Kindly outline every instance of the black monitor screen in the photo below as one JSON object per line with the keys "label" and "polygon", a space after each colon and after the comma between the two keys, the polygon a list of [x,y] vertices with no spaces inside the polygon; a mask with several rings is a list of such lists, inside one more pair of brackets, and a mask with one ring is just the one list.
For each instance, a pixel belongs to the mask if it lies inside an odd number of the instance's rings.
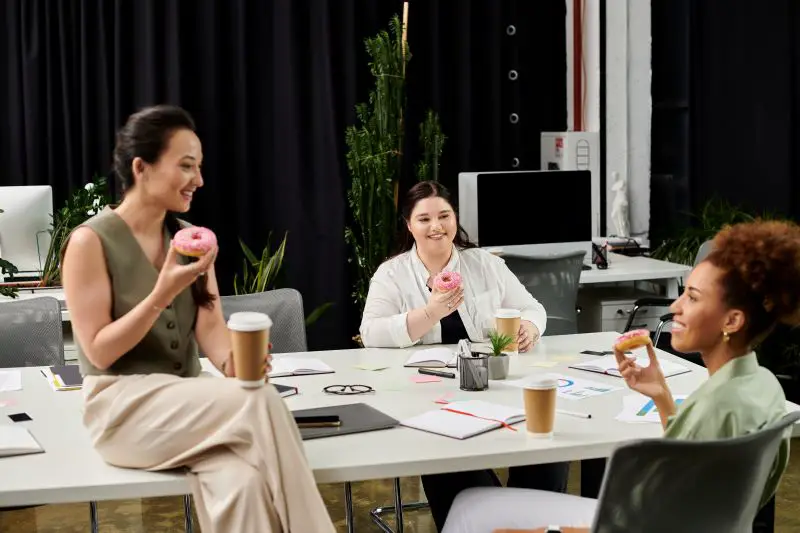
{"label": "black monitor screen", "polygon": [[592,241],[591,171],[553,171],[543,172],[484,173],[477,175],[479,246],[507,246],[529,244],[543,244]]}

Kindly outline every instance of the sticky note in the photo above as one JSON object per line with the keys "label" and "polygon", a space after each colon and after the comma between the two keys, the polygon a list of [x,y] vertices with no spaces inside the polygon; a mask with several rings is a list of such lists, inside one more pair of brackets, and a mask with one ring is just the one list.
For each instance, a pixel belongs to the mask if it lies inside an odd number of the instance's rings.
{"label": "sticky note", "polygon": [[354,365],[355,368],[370,371],[377,371],[384,370],[390,367],[387,365],[383,365],[375,363],[364,363],[360,364]]}
{"label": "sticky note", "polygon": [[548,368],[556,366],[558,363],[558,361],[535,361],[529,364],[529,366],[538,367]]}
{"label": "sticky note", "polygon": [[16,405],[16,401],[12,399],[8,399],[6,400],[0,400],[0,407],[12,406]]}
{"label": "sticky note", "polygon": [[416,383],[440,382],[442,379],[436,376],[424,375],[415,375],[411,377],[412,381]]}

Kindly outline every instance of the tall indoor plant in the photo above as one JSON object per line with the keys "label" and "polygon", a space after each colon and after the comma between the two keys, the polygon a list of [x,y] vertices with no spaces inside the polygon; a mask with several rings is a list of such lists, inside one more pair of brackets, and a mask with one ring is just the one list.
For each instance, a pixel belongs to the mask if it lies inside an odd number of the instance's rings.
{"label": "tall indoor plant", "polygon": [[[403,118],[406,104],[405,79],[406,66],[411,57],[405,37],[404,26],[395,14],[390,23],[390,32],[383,30],[376,36],[365,40],[366,49],[371,59],[369,65],[376,84],[370,93],[368,102],[356,105],[357,124],[346,129],[346,143],[349,149],[346,158],[351,180],[347,198],[352,217],[352,225],[345,230],[345,238],[352,251],[350,261],[355,267],[356,280],[352,295],[360,313],[363,308],[371,278],[377,268],[389,255],[394,245],[399,217],[397,212],[398,190],[404,167],[408,162],[404,160],[405,124]],[[420,140],[422,147],[422,157],[416,166],[415,175],[419,180],[438,179],[439,162],[445,138],[441,131],[437,114],[429,110],[420,128]]]}

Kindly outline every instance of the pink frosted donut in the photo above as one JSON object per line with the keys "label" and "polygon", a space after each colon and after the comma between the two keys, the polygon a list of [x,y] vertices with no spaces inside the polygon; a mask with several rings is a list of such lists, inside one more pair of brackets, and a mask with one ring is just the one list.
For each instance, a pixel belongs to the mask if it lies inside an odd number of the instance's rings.
{"label": "pink frosted donut", "polygon": [[639,329],[627,332],[619,336],[615,342],[614,347],[618,351],[623,352],[644,346],[652,342],[650,336],[649,331],[645,329]]}
{"label": "pink frosted donut", "polygon": [[210,229],[202,227],[187,227],[177,232],[172,239],[172,244],[176,251],[182,255],[192,257],[200,257],[216,246],[217,242],[216,236]]}
{"label": "pink frosted donut", "polygon": [[434,285],[439,291],[444,292],[458,288],[460,285],[462,280],[460,274],[456,272],[443,271],[438,274],[434,280]]}

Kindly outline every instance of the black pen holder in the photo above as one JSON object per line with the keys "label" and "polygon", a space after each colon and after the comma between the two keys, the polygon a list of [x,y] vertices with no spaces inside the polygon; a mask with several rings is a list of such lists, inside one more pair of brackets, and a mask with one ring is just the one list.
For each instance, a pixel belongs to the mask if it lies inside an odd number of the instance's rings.
{"label": "black pen holder", "polygon": [[460,354],[459,359],[460,389],[466,391],[483,391],[488,389],[489,385],[488,355],[476,353],[474,354]]}

